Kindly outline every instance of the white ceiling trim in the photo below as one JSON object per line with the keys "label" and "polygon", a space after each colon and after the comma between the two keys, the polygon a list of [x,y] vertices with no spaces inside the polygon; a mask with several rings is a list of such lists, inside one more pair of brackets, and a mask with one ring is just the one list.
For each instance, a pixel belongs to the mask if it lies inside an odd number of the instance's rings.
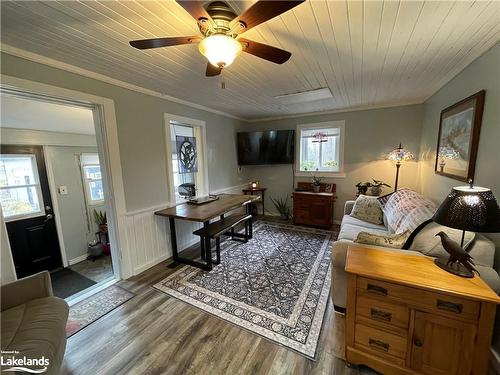
{"label": "white ceiling trim", "polygon": [[107,83],[133,91],[167,100],[173,102],[209,112],[242,121],[247,121],[246,119],[221,111],[171,96],[167,94],[148,89],[97,73],[66,63],[15,47],[8,45],[4,43],[0,43],[0,50],[5,53],[31,61],[53,67]]}

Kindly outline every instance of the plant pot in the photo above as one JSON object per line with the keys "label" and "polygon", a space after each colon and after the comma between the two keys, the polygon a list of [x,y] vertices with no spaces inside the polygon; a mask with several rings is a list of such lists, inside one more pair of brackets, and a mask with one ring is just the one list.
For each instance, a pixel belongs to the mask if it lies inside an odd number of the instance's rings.
{"label": "plant pot", "polygon": [[99,257],[103,252],[103,246],[101,243],[97,243],[97,244],[88,246],[88,256],[92,258]]}
{"label": "plant pot", "polygon": [[287,213],[281,213],[280,216],[281,220],[288,220],[289,218],[289,214]]}
{"label": "plant pot", "polygon": [[108,231],[108,227],[107,224],[99,224],[99,231],[102,233],[104,233]]}
{"label": "plant pot", "polygon": [[320,191],[321,186],[319,185],[315,185],[311,186],[313,187],[313,192],[315,193],[319,193]]}
{"label": "plant pot", "polygon": [[380,187],[370,187],[369,191],[369,195],[374,196],[380,196],[382,191],[382,188]]}

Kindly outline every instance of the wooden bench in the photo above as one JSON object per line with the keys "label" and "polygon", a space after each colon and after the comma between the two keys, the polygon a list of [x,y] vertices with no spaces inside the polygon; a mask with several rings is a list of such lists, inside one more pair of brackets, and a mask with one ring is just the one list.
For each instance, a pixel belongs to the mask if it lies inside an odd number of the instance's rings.
{"label": "wooden bench", "polygon": [[[205,238],[215,239],[216,243],[216,259],[215,264],[220,264],[220,238],[222,235],[226,235],[230,236],[232,240],[240,241],[246,243],[252,236],[251,232],[252,230],[251,226],[252,214],[243,214],[241,215],[233,215],[226,217],[222,216],[220,220],[209,224],[207,228],[201,228],[193,232],[194,235],[200,236],[202,258],[205,259],[209,256],[211,257],[211,245],[209,249],[205,249]],[[235,227],[241,223],[245,223],[245,234],[235,232]]]}

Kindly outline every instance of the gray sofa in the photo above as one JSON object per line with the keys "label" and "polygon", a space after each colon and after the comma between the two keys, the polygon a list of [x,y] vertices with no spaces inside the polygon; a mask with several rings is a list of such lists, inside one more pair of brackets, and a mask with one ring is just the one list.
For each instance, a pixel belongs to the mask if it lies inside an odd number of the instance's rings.
{"label": "gray sofa", "polygon": [[[331,297],[336,308],[345,309],[346,303],[346,276],[345,267],[347,251],[350,245],[367,246],[390,252],[399,252],[414,255],[426,255],[434,257],[447,257],[448,255],[442,247],[439,238],[434,235],[440,231],[444,231],[455,241],[460,241],[461,231],[442,226],[436,223],[429,223],[417,234],[408,250],[387,248],[383,247],[357,244],[353,242],[358,233],[362,231],[381,234],[390,234],[390,230],[384,225],[373,224],[350,216],[355,201],[347,201],[344,208],[344,213],[338,238],[333,244],[331,257],[332,261],[332,272]],[[470,240],[469,251],[476,264],[481,277],[495,292],[500,293],[500,277],[493,267],[495,252],[495,244],[481,234],[466,233],[466,243]]]}
{"label": "gray sofa", "polygon": [[[68,304],[62,299],[53,296],[49,272],[45,271],[40,273],[21,279],[1,287],[1,350],[7,352],[18,351],[17,355],[13,354],[13,358],[21,358],[25,356],[31,359],[39,359],[43,357],[50,361],[44,374],[58,374],[62,363],[66,344],[66,334],[65,330],[69,309]],[[29,367],[35,369],[43,368],[43,366]],[[10,367],[2,365],[2,371]],[[4,354],[5,359],[10,355]]]}

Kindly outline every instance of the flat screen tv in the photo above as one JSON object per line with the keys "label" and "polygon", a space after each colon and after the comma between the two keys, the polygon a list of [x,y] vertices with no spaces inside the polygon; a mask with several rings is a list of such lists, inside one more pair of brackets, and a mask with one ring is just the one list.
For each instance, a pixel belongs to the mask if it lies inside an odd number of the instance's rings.
{"label": "flat screen tv", "polygon": [[237,133],[238,156],[238,165],[244,165],[280,164],[294,164],[295,130],[278,130],[276,131],[250,132],[241,132]]}

